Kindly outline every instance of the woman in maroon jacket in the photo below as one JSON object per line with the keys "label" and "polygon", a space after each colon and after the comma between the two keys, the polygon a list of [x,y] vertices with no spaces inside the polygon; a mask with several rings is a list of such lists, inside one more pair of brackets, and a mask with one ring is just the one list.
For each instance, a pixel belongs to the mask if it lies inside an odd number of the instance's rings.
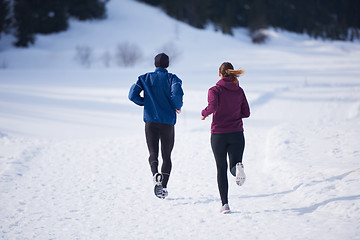
{"label": "woman in maroon jacket", "polygon": [[240,69],[236,71],[230,62],[224,62],[219,69],[219,75],[220,79],[215,86],[209,89],[208,96],[208,105],[201,113],[201,119],[203,120],[212,113],[213,115],[211,130],[211,144],[217,167],[217,178],[218,186],[222,203],[221,213],[229,213],[230,209],[228,203],[228,190],[227,167],[227,154],[229,157],[230,173],[236,177],[236,182],[240,187],[245,181],[245,174],[243,169],[242,158],[245,144],[243,124],[242,118],[246,118],[250,116],[249,106],[243,89],[239,85],[238,77],[245,72]]}

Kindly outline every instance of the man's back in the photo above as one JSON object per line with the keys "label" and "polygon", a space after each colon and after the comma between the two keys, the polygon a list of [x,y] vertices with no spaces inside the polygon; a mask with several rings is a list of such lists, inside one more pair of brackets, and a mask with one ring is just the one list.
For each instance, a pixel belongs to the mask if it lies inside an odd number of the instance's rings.
{"label": "man's back", "polygon": [[[176,109],[180,110],[183,104],[182,100],[183,92],[181,87],[182,81],[174,74],[169,73],[166,69],[159,67],[154,71],[140,76],[136,84],[135,83],[129,94],[129,99],[139,105],[144,105],[144,122],[149,122],[169,124],[174,125],[176,122]],[[138,94],[142,91],[144,91],[144,95],[143,99],[139,99]]]}

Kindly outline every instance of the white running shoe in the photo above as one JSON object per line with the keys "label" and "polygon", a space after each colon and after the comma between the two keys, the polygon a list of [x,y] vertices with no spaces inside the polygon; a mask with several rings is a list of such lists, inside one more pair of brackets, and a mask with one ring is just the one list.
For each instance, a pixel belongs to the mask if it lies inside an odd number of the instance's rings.
{"label": "white running shoe", "polygon": [[224,204],[221,208],[220,213],[225,214],[230,213],[231,212],[228,204]]}
{"label": "white running shoe", "polygon": [[159,198],[164,198],[162,197],[163,195],[163,190],[162,183],[163,177],[161,173],[157,173],[153,176],[154,186],[154,192],[155,196],[157,196]]}
{"label": "white running shoe", "polygon": [[237,185],[242,186],[244,183],[246,179],[246,176],[244,170],[243,164],[239,162],[239,163],[236,164],[236,181]]}

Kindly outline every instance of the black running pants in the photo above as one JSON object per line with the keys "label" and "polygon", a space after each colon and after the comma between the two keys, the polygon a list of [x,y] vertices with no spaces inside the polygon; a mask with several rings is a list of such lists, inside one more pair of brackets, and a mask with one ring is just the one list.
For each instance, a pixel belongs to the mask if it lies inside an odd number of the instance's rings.
{"label": "black running pants", "polygon": [[159,141],[161,144],[161,153],[163,162],[162,163],[161,172],[163,175],[163,180],[162,184],[164,188],[166,188],[171,170],[172,166],[171,159],[171,154],[174,144],[174,125],[164,124],[159,123],[145,122],[145,130],[146,140],[149,152],[149,162],[151,170],[153,175],[158,173],[158,168],[159,162],[158,158],[159,152]]}
{"label": "black running pants", "polygon": [[216,134],[211,134],[211,145],[215,159],[216,163],[217,171],[217,178],[218,186],[222,204],[228,203],[228,190],[227,167],[228,167],[227,156],[228,154],[229,158],[230,171],[233,176],[237,175],[236,174],[236,165],[238,162],[242,162],[242,159],[245,145],[245,141],[243,132],[234,132],[236,133]]}

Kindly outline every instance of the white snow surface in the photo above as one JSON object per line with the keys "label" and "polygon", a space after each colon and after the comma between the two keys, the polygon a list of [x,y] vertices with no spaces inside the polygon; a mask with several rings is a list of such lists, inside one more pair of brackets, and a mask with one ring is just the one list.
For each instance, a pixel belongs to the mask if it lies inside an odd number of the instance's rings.
{"label": "white snow surface", "polygon": [[[12,36],[1,36],[0,45],[0,239],[247,239],[360,239],[360,42],[321,41],[286,32],[269,30],[270,38],[266,44],[256,45],[252,44],[244,29],[236,29],[233,37],[215,32],[211,26],[204,30],[196,29],[170,18],[159,9],[131,0],[113,0],[108,3],[108,16],[107,20],[82,22],[71,20],[69,31],[50,35],[37,35],[35,45],[27,49],[11,48]],[[183,80],[184,106],[176,124],[176,141],[172,156],[173,168],[168,187],[169,195],[165,201],[154,197],[141,109],[127,99],[128,90],[141,74],[154,70],[153,57],[165,48],[171,57],[169,71],[175,73]],[[242,187],[237,186],[233,177],[229,173],[229,203],[232,213],[225,215],[218,214],[221,206],[216,181],[216,169],[209,141],[211,118],[200,121],[200,111],[207,105],[207,90],[218,81],[218,66],[226,60],[247,71],[239,80],[250,103],[251,117],[244,120],[246,144],[243,162],[248,179]],[[135,66],[127,68],[117,66],[115,56],[117,45],[126,42],[132,44],[142,51],[142,58]],[[92,52],[88,66],[82,66],[76,57],[76,46],[87,46]]]}

